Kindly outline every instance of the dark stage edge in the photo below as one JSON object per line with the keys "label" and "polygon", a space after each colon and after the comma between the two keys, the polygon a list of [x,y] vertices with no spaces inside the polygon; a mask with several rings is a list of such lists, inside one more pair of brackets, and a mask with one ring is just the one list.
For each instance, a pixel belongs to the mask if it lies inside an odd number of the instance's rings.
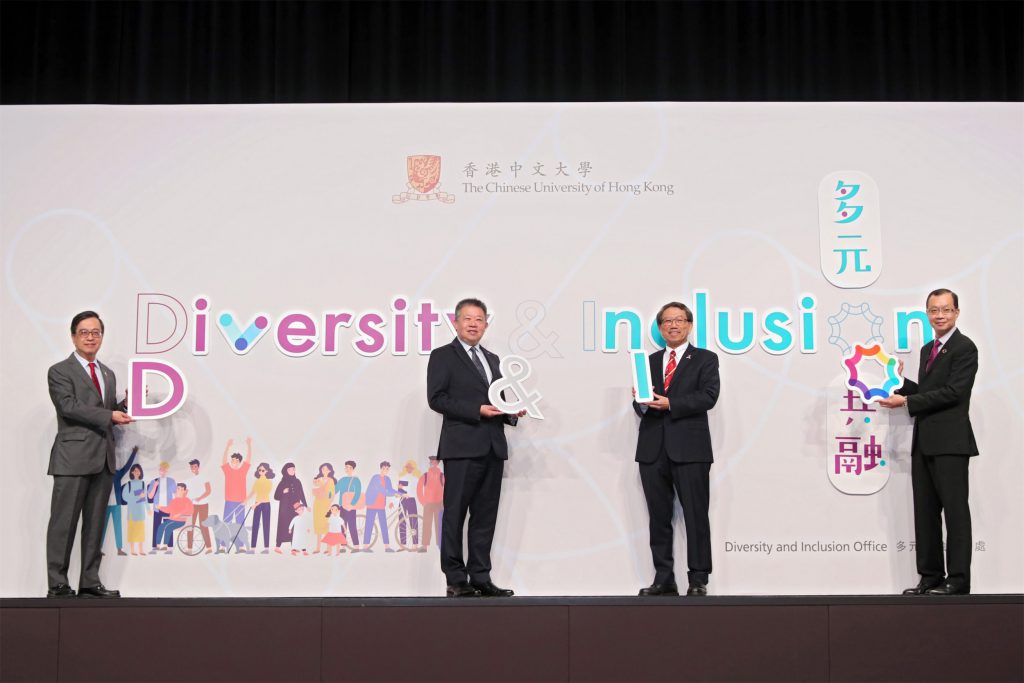
{"label": "dark stage edge", "polygon": [[0,681],[447,681],[631,681],[1024,681],[1024,594],[939,597],[867,596],[711,596],[704,598],[568,597],[527,597],[507,599],[383,598],[90,599],[0,598]]}

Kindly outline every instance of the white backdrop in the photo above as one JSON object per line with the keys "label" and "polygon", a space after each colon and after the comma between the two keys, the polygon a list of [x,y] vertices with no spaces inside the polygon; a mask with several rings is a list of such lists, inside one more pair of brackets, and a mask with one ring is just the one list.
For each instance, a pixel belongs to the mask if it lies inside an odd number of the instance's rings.
{"label": "white backdrop", "polygon": [[[927,291],[945,285],[960,294],[960,327],[981,349],[971,415],[982,455],[970,463],[975,593],[1024,591],[1022,364],[1024,126],[1020,104],[582,104],[578,105],[470,105],[138,107],[7,107],[0,111],[0,177],[3,262],[0,535],[0,595],[33,597],[46,590],[44,541],[51,490],[45,470],[56,422],[46,389],[45,369],[71,352],[67,323],[82,308],[100,310],[108,330],[100,356],[126,385],[129,358],[170,361],[188,378],[188,402],[171,418],[134,425],[120,434],[119,459],[138,444],[147,481],[165,459],[179,481],[195,456],[213,482],[212,513],[222,512],[220,456],[227,439],[254,438],[254,462],[295,462],[308,497],[317,465],[355,459],[365,484],[380,460],[425,462],[436,447],[441,418],[425,406],[426,356],[418,351],[419,330],[408,317],[409,352],[397,354],[391,304],[403,297],[414,314],[426,300],[441,312],[466,295],[484,298],[494,315],[483,345],[502,355],[515,351],[533,361],[528,387],[542,391],[544,419],[507,430],[511,446],[494,549],[495,581],[525,595],[632,594],[652,579],[644,502],[633,457],[638,423],[630,407],[625,330],[614,353],[602,352],[604,311],[636,310],[647,325],[662,302],[707,292],[702,341],[721,356],[722,394],[710,417],[716,458],[712,471],[713,592],[719,594],[890,593],[915,581],[909,464],[910,421],[894,414],[883,446],[891,476],[877,494],[849,495],[829,482],[828,389],[842,374],[840,345],[880,336],[888,354],[896,352],[896,310],[921,311]],[[322,556],[248,555],[117,557],[108,532],[102,576],[129,596],[338,595],[437,595],[443,584],[436,549],[421,553]],[[836,287],[822,273],[819,184],[833,173],[865,179],[863,205],[881,234],[870,253],[877,279],[861,289]],[[181,344],[161,354],[139,354],[137,300],[142,292],[173,296],[191,315],[193,299],[207,297],[213,317],[230,310],[243,326],[263,312],[272,329],[244,355],[235,354],[211,321],[207,356],[192,353],[193,319]],[[291,358],[275,342],[277,320],[291,312],[382,314],[384,343],[361,356],[356,325],[338,330],[336,355],[324,355],[323,335],[309,355]],[[757,342],[767,338],[760,321],[771,308],[789,312],[795,344],[771,354],[760,343],[741,353],[724,352],[718,313],[729,311],[736,339],[741,309],[755,310]],[[440,155],[439,197],[395,203],[408,188],[407,156]],[[828,318],[865,302],[882,323],[873,330],[863,315],[847,317],[834,344]],[[916,378],[921,329],[910,326],[907,374]],[[803,297],[814,299],[807,349],[797,323]],[[159,308],[149,321],[151,341],[176,329]],[[450,342],[451,330],[442,322],[429,327],[433,345]],[[681,518],[677,524],[677,571],[686,571]]]}

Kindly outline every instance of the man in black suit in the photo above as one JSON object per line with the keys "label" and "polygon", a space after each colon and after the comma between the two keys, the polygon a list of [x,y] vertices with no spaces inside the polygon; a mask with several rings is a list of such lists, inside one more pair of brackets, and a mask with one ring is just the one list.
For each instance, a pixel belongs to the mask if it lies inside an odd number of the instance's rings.
{"label": "man in black suit", "polygon": [[119,592],[104,588],[99,577],[103,524],[116,466],[113,427],[130,423],[133,419],[124,412],[124,404],[116,401],[116,380],[113,372],[95,358],[103,340],[104,324],[94,311],[85,311],[72,318],[71,338],[76,350],[68,358],[50,367],[48,373],[49,394],[56,411],[58,428],[50,456],[48,474],[53,476],[51,511],[46,540],[48,597],[74,597],[67,575],[78,519],[82,517],[80,595],[84,597],[119,597]]}
{"label": "man in black suit", "polygon": [[[487,308],[479,299],[464,299],[457,304],[455,314],[456,340],[431,352],[427,374],[427,394],[429,407],[443,416],[437,456],[443,463],[445,479],[441,539],[441,567],[446,577],[448,597],[506,597],[514,595],[512,590],[500,588],[492,582],[490,552],[496,521],[504,462],[509,455],[504,430],[505,424],[515,425],[518,416],[507,415],[491,404],[487,394],[490,384],[501,377],[498,357],[478,344],[487,328]],[[462,548],[463,529],[468,511],[469,515],[468,544],[468,561],[464,562]]]}
{"label": "man in black suit", "polygon": [[709,516],[709,476],[713,455],[707,412],[716,404],[720,389],[718,357],[715,353],[689,345],[687,340],[692,327],[693,316],[687,306],[676,301],[663,305],[657,316],[659,330],[666,343],[666,349],[651,354],[649,358],[655,401],[633,405],[640,418],[636,457],[649,513],[649,532],[655,575],[652,585],[640,590],[640,596],[678,596],[673,563],[673,490],[678,497],[683,511],[687,541],[689,596],[704,596],[712,567]]}
{"label": "man in black suit", "polygon": [[[917,382],[906,380],[896,394],[878,403],[887,408],[906,408],[914,420],[911,454],[911,475],[914,509],[917,567],[920,579],[917,585],[904,591],[904,595],[948,595],[969,594],[972,545],[971,519],[968,501],[968,467],[971,456],[979,455],[969,416],[970,397],[978,368],[978,350],[974,343],[955,328],[959,313],[957,294],[947,289],[937,289],[926,297],[926,309],[936,339],[922,347]],[[944,565],[942,537],[942,517],[944,512],[947,532],[947,551]]]}

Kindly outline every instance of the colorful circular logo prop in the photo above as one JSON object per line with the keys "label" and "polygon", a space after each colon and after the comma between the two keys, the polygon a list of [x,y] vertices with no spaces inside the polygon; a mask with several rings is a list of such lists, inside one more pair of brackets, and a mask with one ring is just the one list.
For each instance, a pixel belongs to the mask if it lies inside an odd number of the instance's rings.
{"label": "colorful circular logo prop", "polygon": [[[866,347],[859,344],[855,344],[851,355],[843,359],[843,363],[847,372],[847,385],[857,391],[865,402],[872,402],[890,397],[893,391],[903,385],[903,379],[897,372],[898,361],[886,354],[878,344]],[[876,362],[882,366],[886,376],[882,386],[870,387],[861,379],[860,363],[868,360]]]}

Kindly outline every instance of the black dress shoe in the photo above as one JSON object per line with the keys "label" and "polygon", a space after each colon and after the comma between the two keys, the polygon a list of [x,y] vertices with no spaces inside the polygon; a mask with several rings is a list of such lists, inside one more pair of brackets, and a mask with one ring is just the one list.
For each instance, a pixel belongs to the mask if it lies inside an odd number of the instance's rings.
{"label": "black dress shoe", "polygon": [[638,594],[639,596],[646,597],[668,596],[670,597],[679,595],[677,586],[673,583],[664,583],[666,584],[653,583],[651,586],[641,589]]}
{"label": "black dress shoe", "polygon": [[904,595],[921,595],[934,588],[943,585],[943,580],[936,578],[922,578],[917,585],[913,587],[905,589],[902,593]]}
{"label": "black dress shoe", "polygon": [[484,597],[512,597],[514,594],[514,590],[501,588],[490,581],[487,581],[482,583],[472,582],[471,586],[477,590]]}
{"label": "black dress shoe", "polygon": [[966,584],[947,582],[943,584],[930,589],[926,591],[926,595],[936,595],[940,596],[955,595],[966,595],[970,594],[970,588]]}
{"label": "black dress shoe", "polygon": [[706,584],[693,584],[688,587],[686,594],[688,596],[707,596],[707,588]]}
{"label": "black dress shoe", "polygon": [[91,598],[117,598],[121,597],[119,591],[106,589],[102,584],[97,584],[96,586],[88,587],[80,586],[79,591],[80,597]]}
{"label": "black dress shoe", "polygon": [[58,584],[48,589],[46,598],[64,598],[75,597],[76,593],[68,584]]}
{"label": "black dress shoe", "polygon": [[475,588],[466,581],[463,581],[455,584],[449,584],[447,587],[447,597],[455,598],[474,597],[478,597],[481,595],[480,591]]}

